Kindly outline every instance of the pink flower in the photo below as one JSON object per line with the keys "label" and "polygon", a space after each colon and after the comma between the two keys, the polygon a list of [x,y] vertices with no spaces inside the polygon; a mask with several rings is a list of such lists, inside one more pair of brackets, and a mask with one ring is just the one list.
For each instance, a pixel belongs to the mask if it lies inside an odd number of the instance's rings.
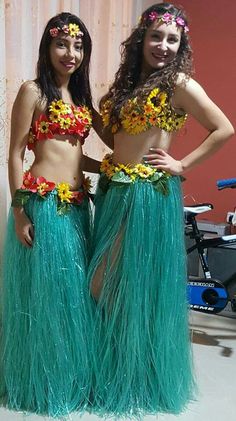
{"label": "pink flower", "polygon": [[185,25],[185,23],[184,19],[180,18],[182,17],[177,17],[176,20],[176,24],[182,27],[186,26]]}
{"label": "pink flower", "polygon": [[164,16],[163,14],[161,18],[163,22],[167,23],[171,23],[172,21],[173,16],[169,13],[168,12],[164,14]]}
{"label": "pink flower", "polygon": [[189,28],[186,24],[184,27],[184,32],[187,33],[189,32]]}
{"label": "pink flower", "polygon": [[154,21],[158,18],[158,13],[154,11],[150,13],[149,16],[149,20],[153,22]]}
{"label": "pink flower", "polygon": [[69,34],[69,27],[66,25],[65,24],[62,28],[62,31],[67,34],[68,32]]}
{"label": "pink flower", "polygon": [[51,30],[49,31],[51,36],[52,37],[56,37],[57,36],[59,31],[58,32],[58,28],[54,27],[56,28],[49,29]]}

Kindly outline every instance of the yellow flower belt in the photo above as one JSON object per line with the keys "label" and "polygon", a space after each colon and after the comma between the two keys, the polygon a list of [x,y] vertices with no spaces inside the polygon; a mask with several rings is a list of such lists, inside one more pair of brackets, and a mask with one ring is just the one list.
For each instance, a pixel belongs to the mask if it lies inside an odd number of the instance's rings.
{"label": "yellow flower belt", "polygon": [[159,191],[164,194],[168,194],[168,188],[167,181],[172,175],[162,170],[158,170],[147,164],[140,163],[135,165],[127,164],[128,165],[120,164],[114,164],[112,161],[112,154],[107,154],[103,159],[100,166],[101,176],[104,176],[105,176],[108,182],[104,182],[104,178],[102,177],[98,185],[105,191],[108,187],[109,182],[124,184],[139,182],[145,182],[152,183],[155,189]]}

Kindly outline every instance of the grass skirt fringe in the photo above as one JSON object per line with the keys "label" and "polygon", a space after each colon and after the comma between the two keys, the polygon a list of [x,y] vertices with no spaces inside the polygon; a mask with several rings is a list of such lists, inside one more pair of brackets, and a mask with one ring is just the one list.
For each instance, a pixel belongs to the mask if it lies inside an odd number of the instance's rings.
{"label": "grass skirt fringe", "polygon": [[168,181],[170,194],[166,196],[155,190],[151,183],[141,181],[125,184],[111,182],[106,193],[99,189],[96,197],[95,236],[94,240],[95,248],[89,270],[90,282],[101,264],[103,266],[103,289],[98,303],[95,327],[96,337],[93,350],[96,381],[94,391],[94,405],[99,415],[113,415],[119,417],[139,417],[146,414],[165,413],[178,414],[185,408],[189,400],[193,398],[194,383],[192,372],[192,362],[188,323],[188,311],[186,293],[186,260],[183,233],[183,210],[179,177],[171,177]]}
{"label": "grass skirt fringe", "polygon": [[90,353],[92,328],[90,317],[90,308],[91,304],[87,290],[86,273],[90,235],[90,220],[88,198],[80,205],[71,205],[68,214],[58,216],[55,195],[53,191],[45,201],[34,193],[25,206],[25,211],[34,225],[34,241],[32,249],[27,249],[16,239],[12,210],[10,211],[5,248],[3,286],[3,311],[1,341],[1,376],[0,381],[1,403],[11,409],[37,413],[57,417],[63,416],[74,410],[83,410],[88,401],[91,382],[91,358]]}

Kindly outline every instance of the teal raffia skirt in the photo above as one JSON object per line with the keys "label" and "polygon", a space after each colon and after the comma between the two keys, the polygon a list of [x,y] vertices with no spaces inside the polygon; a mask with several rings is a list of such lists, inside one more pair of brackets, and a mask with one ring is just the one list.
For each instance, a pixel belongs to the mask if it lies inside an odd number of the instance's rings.
{"label": "teal raffia skirt", "polygon": [[5,246],[3,280],[3,308],[1,332],[0,355],[1,369],[0,386],[1,404],[12,410],[30,412],[57,417],[61,417],[73,411],[86,409],[91,387],[91,356],[90,351],[92,330],[91,321],[92,303],[89,297],[86,276],[90,238],[90,215],[88,199],[86,196],[77,203],[58,202],[58,191],[52,190],[43,197],[29,192],[23,192],[23,196],[29,194],[25,208],[26,213],[34,225],[34,240],[32,248],[26,248],[16,238],[13,213],[10,209]]}
{"label": "teal raffia skirt", "polygon": [[186,259],[184,242],[183,211],[180,181],[178,177],[163,177],[158,182],[158,174],[145,177],[134,176],[131,180],[132,170],[129,174],[122,172],[102,174],[100,180],[95,202],[96,209],[93,245],[93,255],[89,268],[89,281],[94,282],[99,279],[102,284],[102,290],[97,305],[93,352],[94,360],[95,384],[93,393],[94,409],[100,415],[128,418],[135,417],[139,418],[146,414],[167,413],[179,414],[185,409],[189,401],[194,398],[194,387],[186,290]]}

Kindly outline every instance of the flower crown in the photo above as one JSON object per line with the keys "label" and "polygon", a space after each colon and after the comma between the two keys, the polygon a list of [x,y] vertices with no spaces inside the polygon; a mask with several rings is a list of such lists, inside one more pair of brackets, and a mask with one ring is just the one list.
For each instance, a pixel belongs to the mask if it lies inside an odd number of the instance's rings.
{"label": "flower crown", "polygon": [[70,25],[65,25],[62,27],[57,27],[51,28],[49,31],[52,38],[53,36],[53,38],[58,36],[59,32],[64,32],[65,34],[69,34],[72,38],[75,37],[80,37],[84,35],[80,28],[77,24],[73,23],[68,24]]}
{"label": "flower crown", "polygon": [[168,25],[169,24],[175,23],[175,24],[183,29],[185,33],[189,32],[189,28],[186,23],[184,19],[180,17],[177,17],[167,12],[163,14],[159,15],[156,11],[151,11],[147,16],[147,14],[142,17],[141,18],[141,23],[145,23],[148,21],[153,22],[157,20],[157,21],[162,22]]}

